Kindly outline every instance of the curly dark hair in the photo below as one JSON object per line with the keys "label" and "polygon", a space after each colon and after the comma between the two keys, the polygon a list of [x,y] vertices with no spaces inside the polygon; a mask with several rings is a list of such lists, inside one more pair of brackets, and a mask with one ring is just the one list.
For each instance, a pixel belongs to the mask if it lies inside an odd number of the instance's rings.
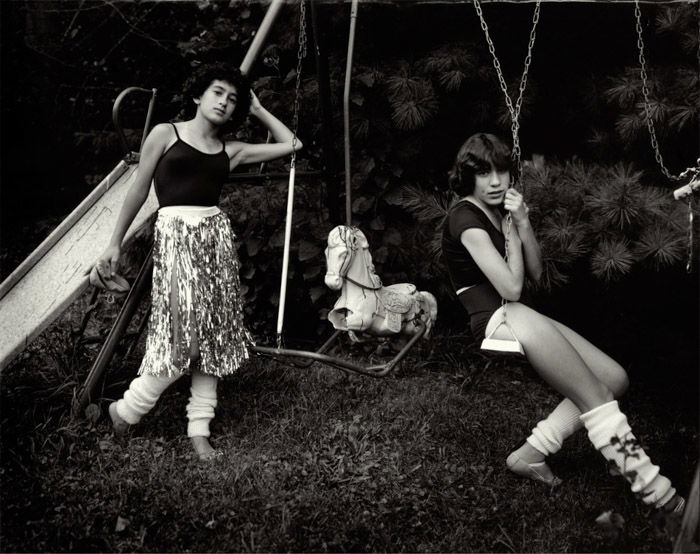
{"label": "curly dark hair", "polygon": [[498,171],[512,171],[511,149],[498,137],[488,133],[477,133],[467,139],[458,152],[453,167],[449,173],[449,184],[451,189],[461,194],[467,195],[473,192],[475,184],[475,177],[478,173],[490,172],[492,166]]}
{"label": "curly dark hair", "polygon": [[183,86],[182,103],[182,113],[185,119],[190,119],[194,117],[196,112],[196,105],[192,99],[200,97],[204,93],[214,80],[224,81],[235,86],[237,93],[236,105],[230,120],[223,125],[221,129],[222,134],[230,133],[243,123],[249,111],[251,99],[250,94],[251,89],[249,80],[235,66],[221,62],[200,65],[187,80]]}

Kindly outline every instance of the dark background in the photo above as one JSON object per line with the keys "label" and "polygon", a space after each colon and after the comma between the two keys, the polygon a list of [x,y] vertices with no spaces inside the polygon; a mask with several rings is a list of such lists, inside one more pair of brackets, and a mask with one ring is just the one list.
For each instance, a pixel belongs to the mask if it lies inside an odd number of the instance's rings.
{"label": "dark background", "polygon": [[[159,87],[156,123],[177,116],[179,87],[196,62],[218,59],[240,61],[265,10],[258,4],[215,2],[112,3],[86,1],[0,2],[2,25],[2,76],[0,196],[0,276],[6,276],[87,194],[123,155],[111,124],[111,105],[118,92],[128,86]],[[644,181],[671,190],[675,187],[658,172],[645,130],[628,142],[612,136],[621,109],[606,100],[605,92],[625,69],[639,70],[633,3],[543,3],[520,133],[525,159],[538,152],[548,159],[578,158],[586,162],[609,163],[631,161],[645,172]],[[686,368],[672,376],[682,390],[697,388],[697,349],[697,269],[689,276],[680,265],[652,274],[640,268],[620,283],[605,284],[582,275],[576,285],[556,291],[542,303],[550,312],[570,323],[655,382],[667,381],[666,366]],[[474,44],[483,63],[478,71],[486,75],[494,73],[475,11],[470,4],[423,5],[397,4],[360,5],[355,56],[356,70],[372,66],[381,70],[401,60],[417,61],[448,41]],[[499,120],[504,110],[502,93],[493,80],[488,87],[478,84],[458,95],[443,97],[439,114],[420,133],[423,146],[404,167],[424,185],[441,187],[459,144],[474,131],[494,131],[508,136],[509,127]],[[484,11],[508,83],[520,76],[535,4],[485,4]],[[331,64],[336,154],[342,152],[341,99],[350,4],[328,3],[318,8]],[[254,67],[253,80],[288,73],[296,63],[297,7],[288,5],[270,37],[264,57],[278,58],[276,64],[262,59]],[[644,4],[642,10],[649,68],[671,67],[681,60],[676,36],[655,32],[654,19],[663,8]],[[680,134],[659,136],[666,166],[677,173],[693,162],[699,150],[697,124]],[[317,167],[320,137],[316,95],[305,96],[300,127],[310,168]],[[137,145],[145,107],[144,98],[126,106],[125,123]],[[281,94],[269,96],[277,114],[288,122],[291,107]],[[484,101],[491,121],[477,124],[472,113]],[[311,50],[304,64],[305,78],[313,82],[316,71]],[[371,132],[366,141],[354,139],[354,161],[372,141]],[[594,130],[609,134],[609,141],[593,141]],[[263,195],[261,188],[250,186],[250,195]],[[252,137],[260,141],[260,129],[252,129]]]}

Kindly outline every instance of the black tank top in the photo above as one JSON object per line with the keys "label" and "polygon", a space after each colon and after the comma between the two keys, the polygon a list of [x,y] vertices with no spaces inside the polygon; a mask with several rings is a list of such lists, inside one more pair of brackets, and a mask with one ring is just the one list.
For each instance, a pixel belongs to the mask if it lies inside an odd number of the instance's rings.
{"label": "black tank top", "polygon": [[174,124],[177,139],[160,158],[154,171],[154,186],[160,207],[179,205],[214,206],[218,204],[223,185],[228,177],[229,169],[229,159],[224,145],[219,153],[209,154],[201,151],[181,140]]}

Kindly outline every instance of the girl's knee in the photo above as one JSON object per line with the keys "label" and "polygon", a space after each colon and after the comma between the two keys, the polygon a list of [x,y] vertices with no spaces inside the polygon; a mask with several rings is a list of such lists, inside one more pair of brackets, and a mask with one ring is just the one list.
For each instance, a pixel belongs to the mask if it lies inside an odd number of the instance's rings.
{"label": "girl's knee", "polygon": [[625,370],[621,366],[617,366],[612,379],[608,386],[616,399],[624,394],[628,390],[629,386],[629,378]]}

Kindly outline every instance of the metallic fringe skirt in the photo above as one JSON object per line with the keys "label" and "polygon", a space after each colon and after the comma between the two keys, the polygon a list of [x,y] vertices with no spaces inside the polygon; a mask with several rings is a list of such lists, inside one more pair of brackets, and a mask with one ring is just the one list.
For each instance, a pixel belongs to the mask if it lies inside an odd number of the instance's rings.
{"label": "metallic fringe skirt", "polygon": [[244,324],[242,300],[240,294],[239,263],[233,241],[234,235],[227,217],[218,207],[174,206],[159,209],[154,235],[154,265],[152,295],[152,303],[146,349],[139,374],[170,375],[189,372],[193,336],[199,345],[200,369],[203,373],[219,376],[234,374],[249,356],[249,347],[254,343]]}

